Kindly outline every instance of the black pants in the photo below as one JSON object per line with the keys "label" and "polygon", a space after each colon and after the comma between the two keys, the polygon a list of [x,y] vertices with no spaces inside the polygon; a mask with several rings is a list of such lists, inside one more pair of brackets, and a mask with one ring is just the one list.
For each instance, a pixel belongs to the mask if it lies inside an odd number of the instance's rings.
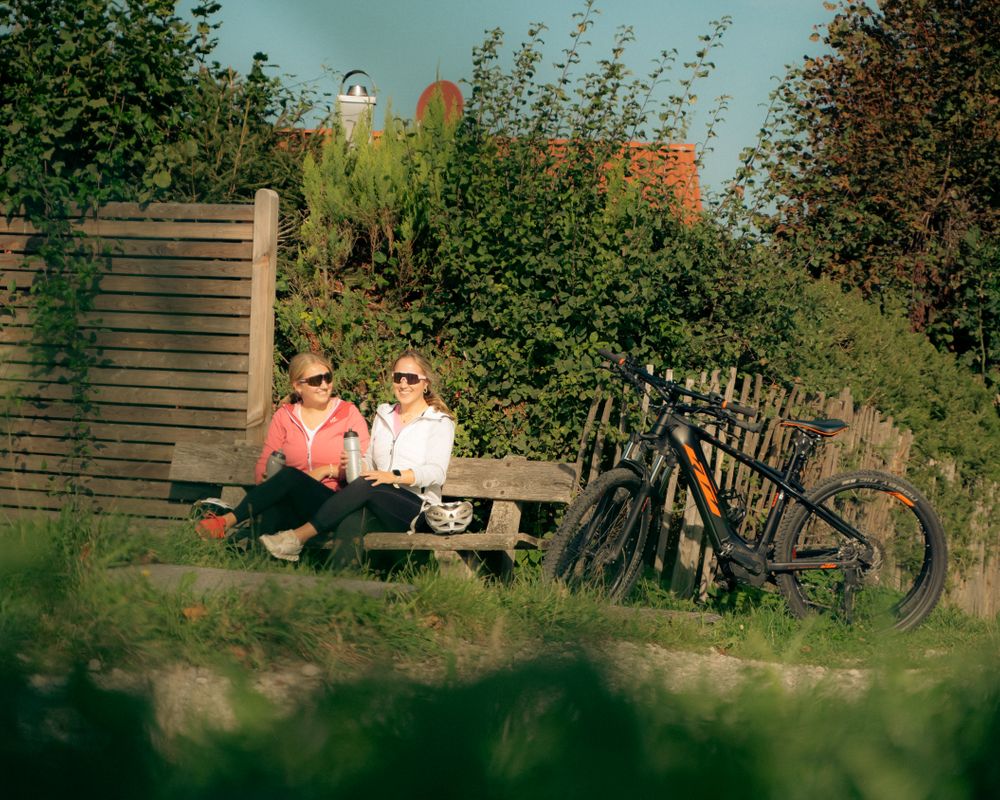
{"label": "black pants", "polygon": [[[255,516],[255,532],[259,535],[297,527],[310,521],[320,534],[355,535],[360,533],[366,517],[375,516],[379,528],[389,531],[406,531],[421,508],[421,499],[411,492],[385,484],[376,486],[361,477],[336,492],[294,467],[285,467],[274,476],[251,489],[233,512],[238,523]],[[356,526],[359,530],[345,530]]]}
{"label": "black pants", "polygon": [[274,533],[281,530],[296,528],[310,520],[319,508],[337,493],[324,484],[298,469],[291,467],[284,467],[274,476],[249,490],[246,496],[233,511],[238,523],[254,517],[254,531],[257,535]]}
{"label": "black pants", "polygon": [[311,522],[321,534],[336,531],[339,536],[344,532],[340,527],[344,521],[363,510],[371,512],[382,524],[385,531],[407,531],[412,521],[420,512],[421,499],[410,491],[387,484],[375,486],[363,478],[358,478],[325,501],[312,517]]}

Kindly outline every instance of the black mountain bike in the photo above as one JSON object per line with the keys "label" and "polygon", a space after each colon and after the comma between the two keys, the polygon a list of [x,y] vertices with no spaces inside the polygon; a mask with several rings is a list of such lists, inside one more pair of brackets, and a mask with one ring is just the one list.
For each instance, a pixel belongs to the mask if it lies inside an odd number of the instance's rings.
{"label": "black mountain bike", "polygon": [[[850,623],[860,619],[905,630],[914,627],[933,610],[942,592],[946,573],[946,545],[940,521],[930,504],[909,482],[888,473],[865,470],[836,475],[807,490],[799,481],[806,462],[816,445],[848,428],[845,422],[833,419],[784,419],[777,423],[795,429],[781,469],[775,469],[717,438],[695,421],[696,416],[725,429],[762,430],[763,422],[751,423],[758,410],[731,402],[716,393],[702,394],[648,373],[627,355],[601,351],[618,377],[641,392],[650,387],[656,397],[654,422],[647,431],[632,434],[617,465],[590,483],[569,508],[543,559],[544,574],[573,586],[594,586],[614,601],[626,597],[640,574],[648,532],[659,530],[667,482],[673,468],[678,467],[694,499],[715,552],[721,577],[732,588],[739,582],[757,586],[776,584],[794,615],[801,617],[813,612],[832,613]],[[717,489],[702,449],[704,444],[717,447],[775,486],[775,497],[758,537],[746,540],[737,530],[745,510],[736,499]]]}

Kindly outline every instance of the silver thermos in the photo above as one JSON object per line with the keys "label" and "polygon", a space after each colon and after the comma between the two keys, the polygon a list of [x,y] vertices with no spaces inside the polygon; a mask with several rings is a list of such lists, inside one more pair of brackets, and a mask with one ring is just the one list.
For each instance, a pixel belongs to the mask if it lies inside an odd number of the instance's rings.
{"label": "silver thermos", "polygon": [[343,442],[344,450],[346,454],[346,478],[348,483],[353,482],[360,475],[362,468],[362,462],[359,438],[358,434],[352,428],[344,434]]}
{"label": "silver thermos", "polygon": [[271,453],[267,460],[263,479],[267,480],[280,471],[286,465],[286,457],[282,450],[279,449]]}

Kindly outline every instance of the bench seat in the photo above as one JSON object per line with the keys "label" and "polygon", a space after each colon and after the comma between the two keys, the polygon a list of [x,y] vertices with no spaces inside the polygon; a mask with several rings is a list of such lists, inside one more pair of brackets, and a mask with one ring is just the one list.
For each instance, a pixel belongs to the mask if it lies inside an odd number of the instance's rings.
{"label": "bench seat", "polygon": [[[523,502],[569,504],[577,488],[576,470],[572,464],[536,461],[515,457],[500,459],[455,457],[451,461],[442,494],[448,499],[469,499],[482,512],[482,501],[490,501],[486,526],[482,531],[448,535],[422,533],[376,532],[364,534],[363,543],[366,550],[431,550],[440,562],[464,565],[464,571],[474,572],[483,567],[503,577],[510,576],[517,550],[545,548],[547,541],[519,530]],[[169,477],[187,492],[195,484],[202,484],[203,497],[216,494],[235,504],[254,482],[253,469],[260,452],[259,446],[242,441],[226,447],[188,442],[176,444]]]}

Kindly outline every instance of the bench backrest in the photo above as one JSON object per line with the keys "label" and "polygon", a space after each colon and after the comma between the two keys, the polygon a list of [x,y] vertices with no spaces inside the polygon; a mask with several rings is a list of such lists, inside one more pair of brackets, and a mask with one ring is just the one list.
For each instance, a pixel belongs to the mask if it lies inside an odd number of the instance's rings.
{"label": "bench backrest", "polygon": [[31,344],[31,287],[45,272],[31,255],[38,249],[38,234],[22,217],[0,218],[0,287],[13,287],[13,312],[0,320],[0,517],[58,510],[64,502],[57,492],[71,474],[99,508],[159,519],[186,515],[189,501],[168,479],[174,444],[183,441],[226,443],[238,438],[259,441],[271,416],[273,373],[273,324],[278,198],[272,190],[260,190],[253,205],[148,204],[111,203],[75,225],[87,235],[98,238],[98,288],[93,311],[81,320],[93,337],[97,366],[90,371],[92,407],[83,414],[93,434],[93,457],[82,464],[66,463],[72,448],[72,387]]}
{"label": "bench backrest", "polygon": [[[577,485],[575,468],[570,464],[510,458],[501,460],[457,457],[450,461],[444,496],[514,501],[568,503],[572,497]],[[178,483],[189,482],[222,486],[231,485],[250,485],[254,483],[253,467],[260,452],[260,447],[241,442],[224,448],[195,443],[177,443],[170,478]]]}

